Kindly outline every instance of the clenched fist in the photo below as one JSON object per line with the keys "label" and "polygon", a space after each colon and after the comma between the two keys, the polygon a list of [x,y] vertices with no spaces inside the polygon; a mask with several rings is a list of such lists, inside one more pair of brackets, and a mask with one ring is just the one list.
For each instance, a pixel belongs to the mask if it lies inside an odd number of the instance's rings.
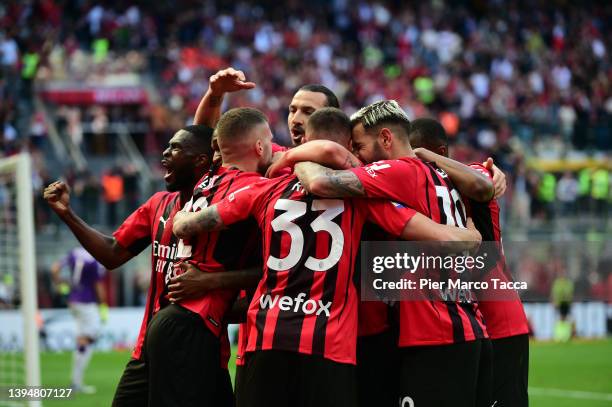
{"label": "clenched fist", "polygon": [[56,213],[60,214],[65,212],[70,209],[70,191],[68,185],[60,181],[56,181],[45,188],[43,192],[43,196],[49,205]]}

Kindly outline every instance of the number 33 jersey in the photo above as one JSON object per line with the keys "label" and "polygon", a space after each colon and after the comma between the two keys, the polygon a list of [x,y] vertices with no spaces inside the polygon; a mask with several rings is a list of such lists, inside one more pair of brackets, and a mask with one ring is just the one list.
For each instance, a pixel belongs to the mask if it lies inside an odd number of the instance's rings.
{"label": "number 33 jersey", "polygon": [[264,275],[257,288],[247,314],[247,352],[275,349],[322,356],[337,362],[355,364],[357,328],[357,291],[353,280],[356,254],[359,247],[361,231],[364,223],[370,221],[377,224],[394,236],[399,236],[416,211],[381,200],[321,199],[307,193],[293,174],[278,178],[263,181],[225,198],[217,207],[224,224],[229,225],[251,216],[255,218],[262,232],[263,244]]}

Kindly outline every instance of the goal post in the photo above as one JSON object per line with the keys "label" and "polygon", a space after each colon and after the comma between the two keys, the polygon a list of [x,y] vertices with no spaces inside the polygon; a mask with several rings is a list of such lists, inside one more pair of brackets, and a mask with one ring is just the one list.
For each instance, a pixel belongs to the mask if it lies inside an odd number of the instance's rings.
{"label": "goal post", "polygon": [[[0,180],[5,191],[4,202],[0,202],[0,233],[4,233],[4,247],[0,247],[0,263],[4,263],[0,268],[0,273],[13,274],[8,277],[15,280],[19,287],[19,309],[23,326],[23,377],[21,382],[14,385],[41,386],[40,370],[39,337],[37,322],[37,287],[33,195],[33,187],[30,154],[22,153],[18,155],[0,159]],[[11,246],[7,243],[16,229],[17,245]],[[41,405],[40,402],[30,402],[29,405]],[[16,257],[13,262],[9,257],[12,253]]]}

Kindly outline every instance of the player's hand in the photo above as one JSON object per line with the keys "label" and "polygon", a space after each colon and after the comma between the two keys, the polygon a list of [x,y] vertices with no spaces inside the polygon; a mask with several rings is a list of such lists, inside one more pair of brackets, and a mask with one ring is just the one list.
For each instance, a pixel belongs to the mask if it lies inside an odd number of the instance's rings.
{"label": "player's hand", "polygon": [[171,302],[174,302],[202,297],[206,293],[217,288],[217,273],[203,272],[193,265],[189,263],[181,263],[174,266],[182,270],[182,274],[175,277],[171,278],[168,287],[168,297]]}
{"label": "player's hand", "polygon": [[109,308],[107,304],[105,303],[101,303],[99,306],[99,313],[101,322],[104,324],[108,321],[109,317]]}
{"label": "player's hand", "polygon": [[256,87],[256,83],[246,81],[245,74],[241,71],[230,67],[219,71],[210,77],[209,82],[209,88],[212,95],[218,96],[222,96],[226,93],[236,92],[242,90],[252,89]]}
{"label": "player's hand", "polygon": [[70,208],[70,191],[68,185],[60,181],[56,181],[45,188],[43,192],[43,196],[49,205],[55,212],[59,214],[67,212]]}
{"label": "player's hand", "polygon": [[497,199],[504,195],[507,185],[506,177],[504,173],[495,165],[492,158],[488,157],[486,161],[482,163],[487,169],[493,171],[493,183],[495,192],[494,199]]}

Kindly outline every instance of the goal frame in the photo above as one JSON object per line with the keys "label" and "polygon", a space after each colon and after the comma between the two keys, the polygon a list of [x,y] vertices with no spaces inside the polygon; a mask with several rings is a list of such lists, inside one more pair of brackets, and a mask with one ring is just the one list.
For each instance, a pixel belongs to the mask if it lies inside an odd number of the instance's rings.
{"label": "goal frame", "polygon": [[[14,172],[15,176],[17,219],[17,233],[19,245],[19,270],[21,305],[21,310],[23,322],[23,336],[25,371],[25,386],[41,386],[39,342],[39,337],[37,323],[37,312],[38,308],[37,299],[36,261],[32,180],[31,159],[29,153],[21,153],[14,156],[0,159],[0,173]],[[40,402],[32,401],[28,405],[41,405]]]}

